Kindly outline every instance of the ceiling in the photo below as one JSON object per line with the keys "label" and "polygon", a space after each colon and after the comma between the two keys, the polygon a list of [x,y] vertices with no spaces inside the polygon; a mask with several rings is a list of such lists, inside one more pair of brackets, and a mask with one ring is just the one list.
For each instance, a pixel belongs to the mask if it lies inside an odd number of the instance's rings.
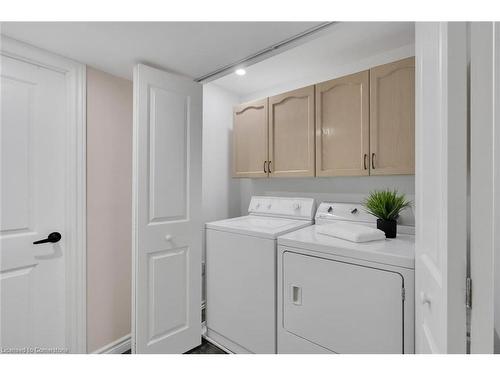
{"label": "ceiling", "polygon": [[[317,82],[318,76],[322,80],[337,69],[340,74],[357,68],[353,62],[361,62],[365,59],[371,59],[378,54],[414,44],[414,22],[343,22],[332,25],[327,32],[312,40],[266,59],[246,68],[247,73],[243,77],[232,73],[213,81],[213,83],[238,95],[242,98],[273,89],[284,91],[293,86],[299,87],[293,83],[299,76],[303,81]],[[299,85],[304,85],[301,81]]]}
{"label": "ceiling", "polygon": [[139,62],[149,64],[176,73],[195,78],[205,75],[224,66],[238,61],[265,48],[284,40],[320,24],[320,22],[2,22],[0,33],[92,66],[115,75],[131,79],[134,64]]}

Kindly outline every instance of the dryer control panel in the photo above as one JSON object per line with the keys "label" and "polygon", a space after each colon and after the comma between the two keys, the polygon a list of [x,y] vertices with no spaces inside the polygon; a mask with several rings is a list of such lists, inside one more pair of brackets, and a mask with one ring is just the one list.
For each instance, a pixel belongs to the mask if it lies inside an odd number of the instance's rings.
{"label": "dryer control panel", "polygon": [[316,224],[320,224],[335,221],[349,221],[354,222],[376,224],[376,217],[366,212],[365,208],[361,204],[351,203],[338,203],[322,202],[318,208],[315,217]]}
{"label": "dryer control panel", "polygon": [[254,215],[281,217],[305,220],[311,220],[314,218],[315,210],[315,203],[313,198],[298,198],[282,197],[260,196],[253,196],[249,205],[248,213]]}

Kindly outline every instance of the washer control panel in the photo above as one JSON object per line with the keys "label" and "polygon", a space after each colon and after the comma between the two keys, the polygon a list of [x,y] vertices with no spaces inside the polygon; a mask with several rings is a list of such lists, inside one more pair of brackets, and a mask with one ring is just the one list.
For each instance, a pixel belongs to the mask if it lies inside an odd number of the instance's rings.
{"label": "washer control panel", "polygon": [[299,198],[260,196],[252,196],[248,212],[249,210],[249,214],[281,217],[287,217],[297,219],[311,220],[314,218],[315,210],[315,203],[313,198]]}

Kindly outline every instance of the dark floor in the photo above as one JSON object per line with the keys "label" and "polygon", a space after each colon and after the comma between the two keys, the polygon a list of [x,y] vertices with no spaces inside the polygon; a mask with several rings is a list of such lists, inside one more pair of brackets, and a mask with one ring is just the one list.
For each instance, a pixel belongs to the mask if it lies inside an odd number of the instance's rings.
{"label": "dark floor", "polygon": [[[186,354],[227,354],[216,346],[212,344],[204,339],[202,339],[202,344],[199,346],[185,353]],[[123,353],[124,354],[131,354],[131,350],[129,350]]]}
{"label": "dark floor", "polygon": [[217,347],[204,339],[202,339],[202,344],[199,346],[191,350],[184,354],[227,354],[227,353]]}

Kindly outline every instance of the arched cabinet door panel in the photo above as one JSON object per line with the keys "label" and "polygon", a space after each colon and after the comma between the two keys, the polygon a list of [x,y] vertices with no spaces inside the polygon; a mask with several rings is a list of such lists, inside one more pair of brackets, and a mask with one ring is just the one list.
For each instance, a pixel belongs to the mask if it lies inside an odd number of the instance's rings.
{"label": "arched cabinet door panel", "polygon": [[369,174],[369,71],[365,71],[321,83],[316,85],[316,175],[321,177],[332,176],[361,176]]}
{"label": "arched cabinet door panel", "polygon": [[268,159],[268,98],[256,101],[239,105],[234,108],[233,119],[233,177],[268,177],[268,171],[267,167]]}
{"label": "arched cabinet door panel", "polygon": [[370,70],[370,175],[415,174],[415,58],[411,57],[406,59],[375,67]]}
{"label": "arched cabinet door panel", "polygon": [[271,177],[311,177],[315,175],[315,141],[314,136],[315,132],[314,113],[314,85],[278,95],[269,98],[269,158],[268,171]]}

